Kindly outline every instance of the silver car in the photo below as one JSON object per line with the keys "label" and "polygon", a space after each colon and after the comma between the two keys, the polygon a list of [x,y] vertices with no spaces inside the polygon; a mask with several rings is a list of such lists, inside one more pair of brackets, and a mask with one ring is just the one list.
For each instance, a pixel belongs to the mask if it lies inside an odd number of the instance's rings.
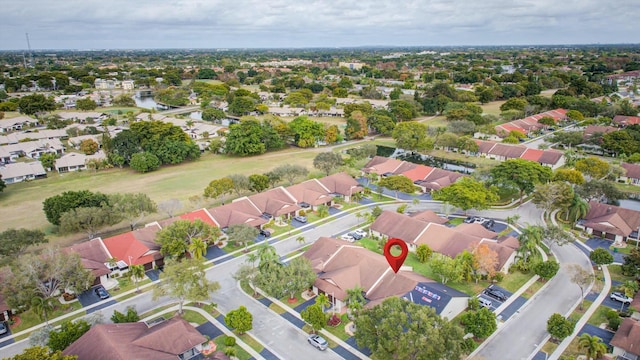
{"label": "silver car", "polygon": [[310,344],[316,348],[322,351],[326,350],[328,347],[328,342],[322,337],[316,334],[311,334],[307,339]]}
{"label": "silver car", "polygon": [[621,302],[625,304],[629,304],[632,302],[632,298],[628,297],[624,294],[620,292],[614,292],[610,294],[610,299]]}

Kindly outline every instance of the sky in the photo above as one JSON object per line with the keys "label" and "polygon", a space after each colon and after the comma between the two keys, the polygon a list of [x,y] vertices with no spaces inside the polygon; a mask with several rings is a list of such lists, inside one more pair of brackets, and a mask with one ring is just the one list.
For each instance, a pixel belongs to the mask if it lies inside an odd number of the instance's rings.
{"label": "sky", "polygon": [[20,50],[28,48],[25,33],[29,34],[32,49],[79,49],[246,48],[284,48],[386,46],[531,45],[640,43],[640,31],[636,25],[640,15],[640,0],[411,0],[145,0],[1,0],[0,50]]}

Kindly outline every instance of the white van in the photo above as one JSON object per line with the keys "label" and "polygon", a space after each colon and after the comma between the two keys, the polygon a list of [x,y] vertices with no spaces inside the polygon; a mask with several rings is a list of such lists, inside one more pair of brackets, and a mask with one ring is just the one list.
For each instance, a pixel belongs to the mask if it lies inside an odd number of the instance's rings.
{"label": "white van", "polygon": [[492,304],[492,302],[490,300],[480,297],[478,299],[481,307],[485,307],[489,309],[491,308]]}

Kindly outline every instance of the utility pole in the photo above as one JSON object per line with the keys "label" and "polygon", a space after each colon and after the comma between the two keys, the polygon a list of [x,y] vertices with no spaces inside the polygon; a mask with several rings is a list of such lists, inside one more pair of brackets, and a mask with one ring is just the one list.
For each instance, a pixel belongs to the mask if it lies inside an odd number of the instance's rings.
{"label": "utility pole", "polygon": [[32,67],[34,66],[33,61],[33,56],[30,44],[29,34],[25,32],[28,49],[29,55],[29,66]]}

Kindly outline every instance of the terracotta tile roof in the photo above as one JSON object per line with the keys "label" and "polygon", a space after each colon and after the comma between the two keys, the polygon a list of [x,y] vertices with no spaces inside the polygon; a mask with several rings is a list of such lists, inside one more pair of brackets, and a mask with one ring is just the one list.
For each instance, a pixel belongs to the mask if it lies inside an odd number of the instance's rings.
{"label": "terracotta tile roof", "polygon": [[625,177],[635,179],[640,179],[640,165],[636,164],[622,163],[621,165],[626,171]]}
{"label": "terracotta tile roof", "polygon": [[63,355],[77,355],[79,360],[123,360],[134,359],[175,360],[180,354],[197,346],[206,341],[205,337],[186,321],[178,316],[150,328],[143,322],[111,324],[96,324],[87,332],[63,351]]}
{"label": "terracotta tile roof", "polygon": [[109,269],[105,264],[110,257],[101,239],[99,237],[91,240],[70,246],[62,249],[62,251],[68,254],[75,253],[79,255],[84,268],[91,270],[95,277],[99,277],[110,273]]}
{"label": "terracotta tile roof", "polygon": [[622,126],[632,125],[636,124],[640,124],[640,117],[638,116],[629,116],[617,115],[613,118],[613,122]]}
{"label": "terracotta tile roof", "polygon": [[410,170],[404,172],[401,174],[413,181],[422,180],[423,180],[435,169],[433,168],[428,166],[422,165],[417,165],[416,167]]}
{"label": "terracotta tile roof", "polygon": [[388,158],[379,156],[376,156],[371,160],[364,166],[363,171],[367,173],[374,173],[380,175],[387,173],[395,173],[396,169],[402,164],[402,161],[395,159]]}
{"label": "terracotta tile roof", "polygon": [[588,138],[597,133],[604,134],[615,131],[618,131],[619,129],[614,127],[608,126],[589,125],[584,129],[583,134],[583,138]]}
{"label": "terracotta tile roof", "polygon": [[432,190],[438,190],[451,184],[461,177],[466,176],[460,173],[442,169],[438,168],[434,168],[434,170],[422,181],[419,184],[427,189]]}
{"label": "terracotta tile roof", "polygon": [[426,227],[428,223],[422,221],[393,211],[383,211],[379,217],[371,224],[370,229],[377,232],[381,233],[393,238],[398,238],[403,240],[408,243],[413,243],[420,234]]}
{"label": "terracotta tile roof", "polygon": [[542,150],[527,148],[520,158],[527,160],[533,161],[537,162],[543,154],[545,152]]}
{"label": "terracotta tile roof", "polygon": [[630,305],[630,307],[632,307],[636,311],[640,312],[640,291],[638,291],[632,301]]}
{"label": "terracotta tile roof", "polygon": [[[163,257],[159,252],[160,245],[154,242],[157,233],[161,228],[158,226],[149,226],[144,228],[132,231],[112,237],[103,239],[103,242],[110,254],[117,259],[135,265],[142,265],[150,263]],[[131,261],[128,260],[131,255]]]}
{"label": "terracotta tile roof", "polygon": [[331,193],[335,193],[347,196],[349,196],[354,193],[361,192],[363,189],[357,181],[352,177],[346,173],[342,172],[340,173],[332,174],[332,175],[318,179],[321,184],[328,189]]}
{"label": "terracotta tile roof", "polygon": [[516,120],[496,126],[495,128],[499,136],[507,136],[510,131],[515,130],[526,134],[531,130],[545,127],[537,122],[544,117],[549,117],[553,119],[557,122],[565,118],[567,110],[563,109],[556,109]]}
{"label": "terracotta tile roof", "polygon": [[522,128],[511,123],[507,123],[495,126],[495,129],[498,135],[504,137],[508,136],[511,131],[518,131],[526,134],[526,131]]}
{"label": "terracotta tile roof", "polygon": [[208,212],[206,209],[201,209],[186,213],[179,216],[180,219],[193,221],[197,219],[198,219],[210,225],[215,226],[219,226]]}
{"label": "terracotta tile roof", "polygon": [[299,202],[305,202],[313,206],[330,203],[332,199],[331,192],[321,182],[316,179],[311,179],[298,184],[287,187],[286,190]]}
{"label": "terracotta tile roof", "polygon": [[424,222],[431,223],[431,222],[441,224],[447,223],[449,220],[448,218],[437,215],[434,211],[430,210],[426,210],[422,211],[409,214],[410,217]]}
{"label": "terracotta tile roof", "polygon": [[259,226],[268,222],[267,220],[261,217],[262,213],[248,198],[242,198],[227,204],[213,208],[207,209],[216,222],[223,228],[236,224],[246,224],[252,226]]}
{"label": "terracotta tile roof", "polygon": [[629,353],[640,356],[640,322],[631,318],[624,318],[613,338],[610,342],[611,345],[622,349]]}
{"label": "terracotta tile roof", "polygon": [[476,223],[462,223],[455,227],[456,231],[466,234],[489,239],[493,239],[497,237],[498,234],[485,228],[482,224]]}
{"label": "terracotta tile roof", "polygon": [[476,140],[476,144],[477,143],[479,148],[478,151],[479,154],[488,154],[493,147],[498,143],[495,142],[479,140]]}

